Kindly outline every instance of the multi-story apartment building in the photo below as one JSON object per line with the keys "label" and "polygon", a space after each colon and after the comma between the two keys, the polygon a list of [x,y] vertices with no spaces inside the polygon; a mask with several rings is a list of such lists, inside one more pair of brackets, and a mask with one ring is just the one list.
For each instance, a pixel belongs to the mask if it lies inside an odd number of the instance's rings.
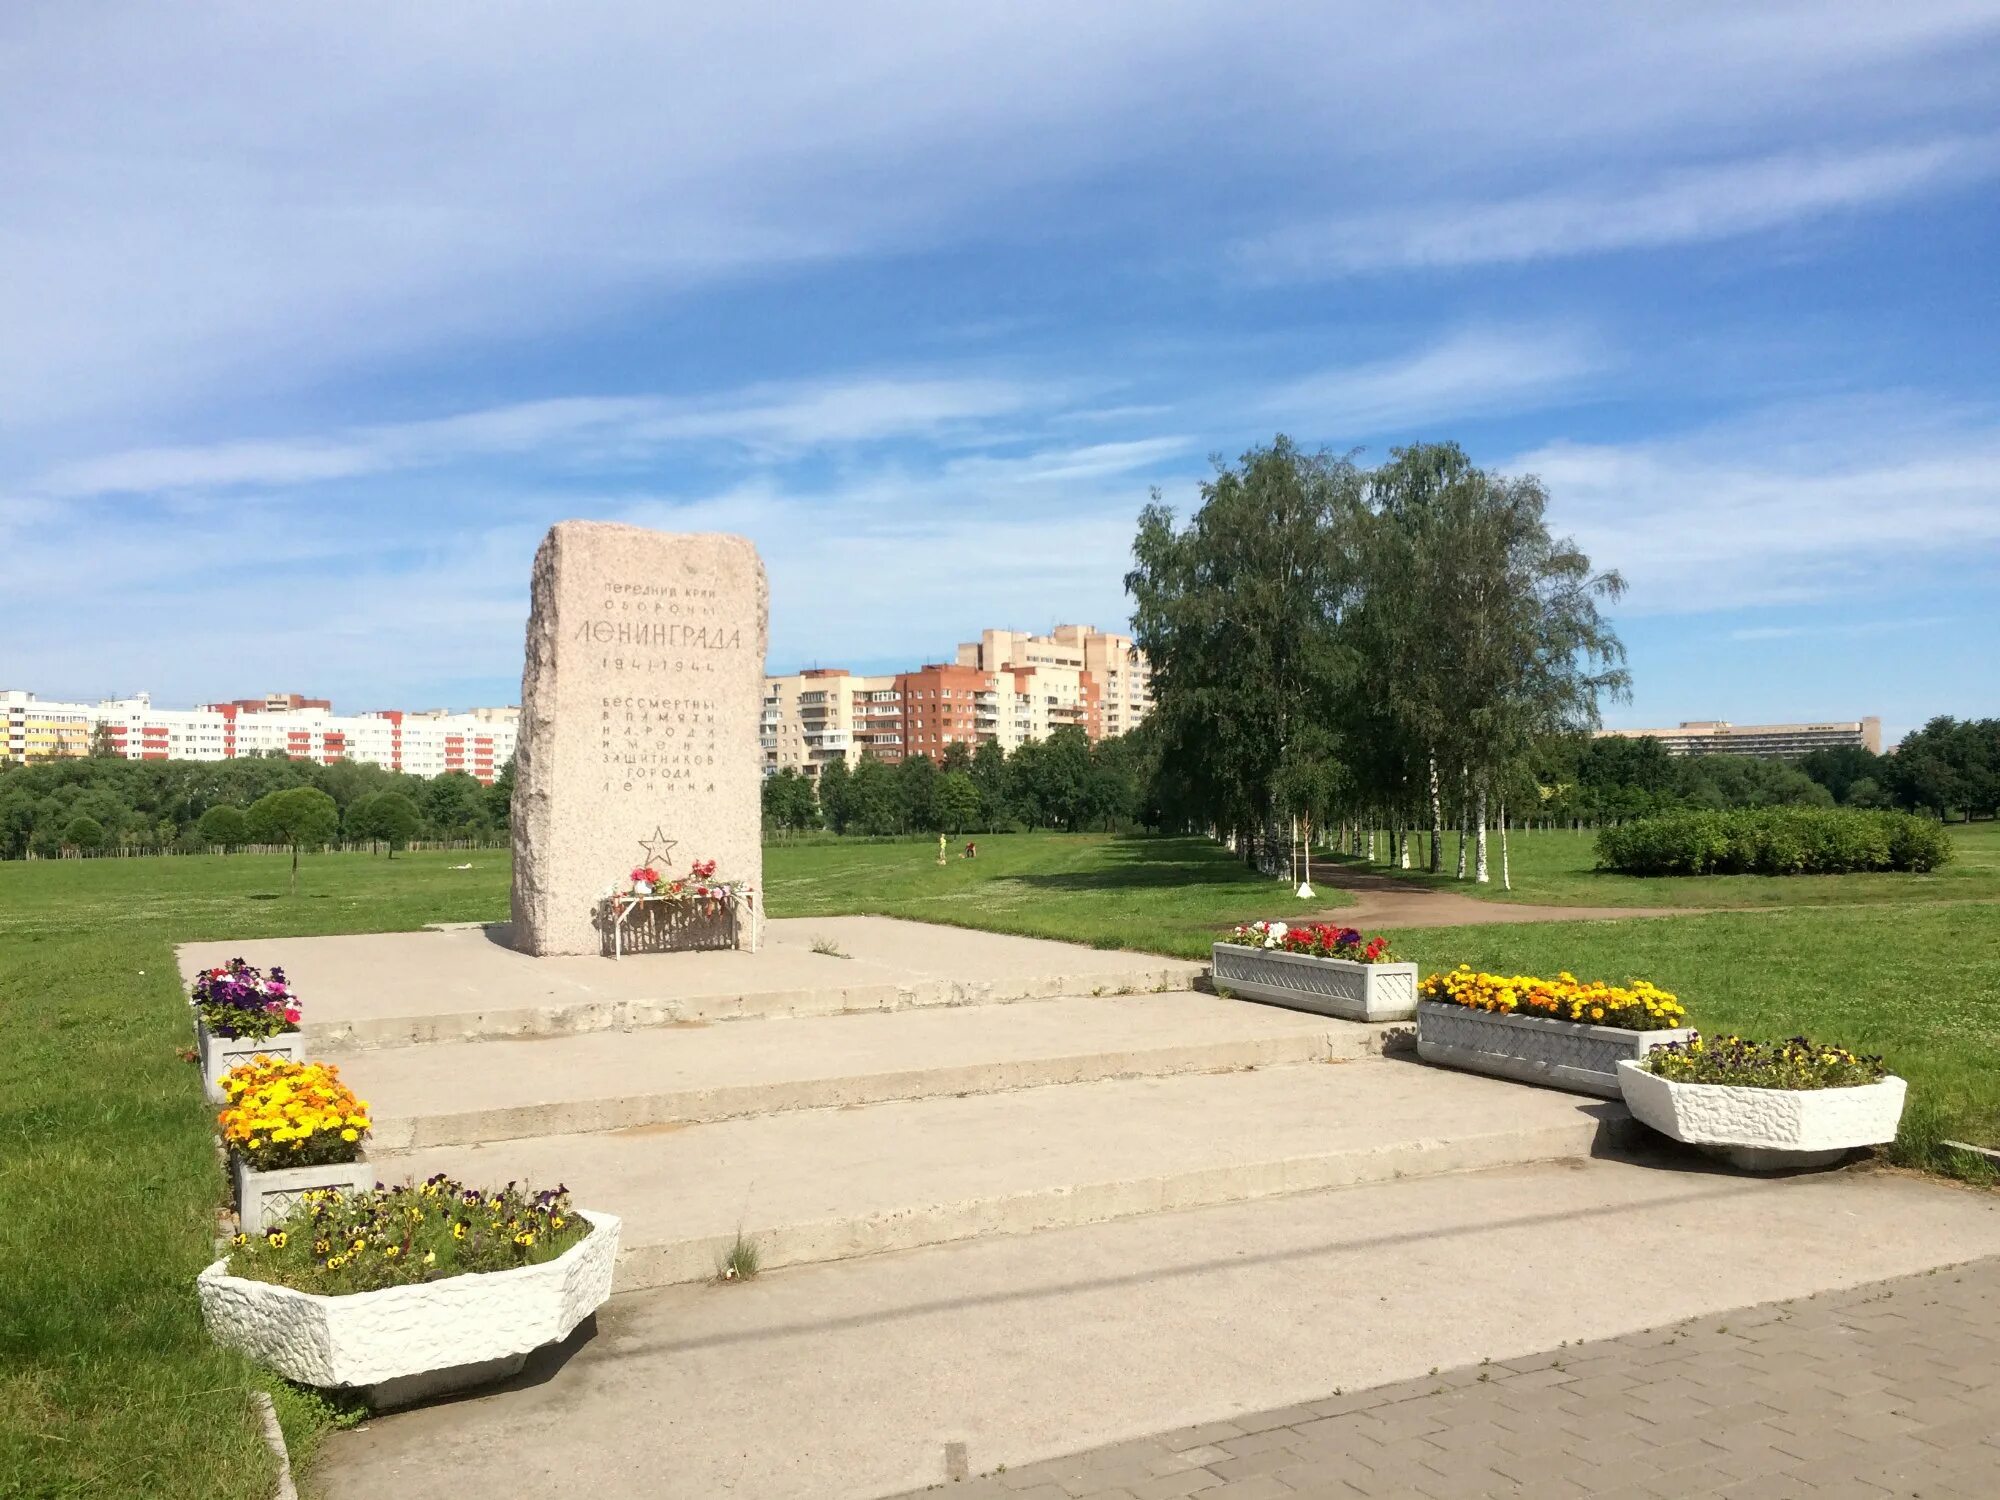
{"label": "multi-story apartment building", "polygon": [[813,775],[832,760],[871,758],[894,763],[919,752],[939,759],[955,744],[997,743],[1006,752],[1066,725],[1080,726],[1093,741],[1134,728],[1151,708],[1150,672],[1129,638],[1078,625],[1063,625],[1047,637],[1006,630],[986,630],[979,641],[959,645],[954,662],[928,663],[910,672],[870,677],[831,667],[767,677],[759,737],[767,775],[789,767]]}
{"label": "multi-story apartment building", "polygon": [[1881,718],[1870,715],[1859,720],[1738,726],[1727,721],[1684,721],[1675,728],[1598,730],[1598,737],[1648,738],[1660,741],[1671,755],[1734,754],[1796,760],[1816,750],[1854,746],[1880,754],[1882,749]]}
{"label": "multi-story apartment building", "polygon": [[23,690],[0,691],[0,711],[5,711],[7,757],[22,762],[89,754],[99,733],[111,753],[133,760],[223,760],[275,753],[325,764],[347,761],[372,763],[426,777],[459,769],[490,785],[513,754],[518,734],[517,708],[474,709],[460,714],[441,709],[411,713],[392,709],[354,715],[333,715],[327,700],[280,694],[178,710],[157,707],[146,694],[88,704],[46,702]]}
{"label": "multi-story apartment building", "polygon": [[815,776],[831,760],[855,760],[863,748],[876,743],[901,755],[900,693],[894,691],[894,676],[863,677],[840,669],[814,669],[795,674],[767,677],[759,733],[764,769],[768,775],[789,768]]}
{"label": "multi-story apartment building", "polygon": [[[1069,721],[1071,706],[1081,709],[1080,721],[1092,740],[1127,733],[1144,719],[1152,707],[1150,667],[1129,636],[1099,631],[1090,625],[1064,624],[1043,637],[1010,630],[984,630],[979,641],[959,644],[957,658],[960,664],[980,667],[988,671],[1034,669],[1039,675],[1040,707],[1062,709],[1053,722]],[[1049,726],[1040,726],[1028,738],[1046,733]]]}

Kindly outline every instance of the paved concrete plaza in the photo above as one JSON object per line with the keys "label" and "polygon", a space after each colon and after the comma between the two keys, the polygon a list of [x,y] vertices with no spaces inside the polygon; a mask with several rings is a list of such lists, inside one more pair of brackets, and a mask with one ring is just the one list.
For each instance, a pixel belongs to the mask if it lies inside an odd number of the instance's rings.
{"label": "paved concrete plaza", "polygon": [[[1867,1441],[1873,1472],[1913,1463],[1938,1495],[1989,1456],[1969,1428],[1993,1372],[1992,1325],[1912,1299],[1896,1321],[1861,1304],[1846,1323],[1739,1310],[2000,1255],[2000,1197],[1870,1168],[1763,1180],[1727,1173],[1690,1151],[1653,1147],[1619,1104],[1426,1066],[1395,1044],[1400,1033],[1193,991],[1198,964],[875,917],[775,922],[763,951],[527,959],[492,928],[258,942],[250,952],[288,969],[307,1005],[308,1043],[376,1103],[382,1129],[368,1157],[380,1176],[569,1184],[579,1203],[622,1216],[615,1297],[564,1347],[539,1353],[521,1377],[478,1397],[391,1414],[331,1439],[316,1480],[332,1500],[558,1489],[682,1500],[871,1500],[951,1479],[995,1493],[1139,1499],[1211,1491],[1222,1500],[1306,1494],[1691,1494],[1754,1482],[1778,1498],[1847,1473],[1827,1464]],[[714,1267],[739,1233],[760,1247],[768,1274],[722,1287]],[[184,969],[221,961],[245,944],[184,948]],[[1610,1340],[1557,1372],[1545,1351]],[[1698,1330],[1674,1341],[1638,1332],[1693,1319]]]}
{"label": "paved concrete plaza", "polygon": [[[1871,1170],[1758,1181],[1700,1169],[1678,1154],[1657,1161],[1556,1163],[1364,1186],[801,1267],[737,1286],[678,1286],[612,1298],[591,1336],[483,1398],[390,1415],[330,1439],[320,1479],[329,1500],[444,1500],[544,1483],[587,1493],[687,1500],[872,1500],[946,1479],[948,1444],[962,1444],[973,1475],[1008,1465],[1007,1482],[1052,1456],[1292,1406],[1276,1427],[1308,1423],[1335,1388],[1351,1391],[1697,1318],[1708,1340],[1743,1307],[2000,1254],[2000,1214],[1992,1197]],[[1215,1427],[1215,1442],[1175,1473],[1141,1475],[1106,1458],[1096,1488],[1150,1497],[1209,1481],[1224,1500],[1283,1494],[1246,1430]],[[1960,1383],[1929,1380],[1902,1393],[1931,1403],[1993,1376],[1989,1349],[1952,1341],[1931,1362]],[[1776,1383],[1826,1397],[1811,1359],[1773,1343],[1764,1352]],[[1682,1400],[1693,1380],[1648,1394],[1656,1417],[1693,1418],[1709,1405]],[[1051,1471],[1035,1500],[1068,1495]],[[1567,1394],[1619,1395],[1615,1380]],[[1612,1451],[1593,1443],[1580,1456],[1603,1465]],[[1245,1470],[1192,1473],[1241,1458]],[[1159,1447],[1134,1450],[1174,1468]]]}
{"label": "paved concrete plaza", "polygon": [[1468,1500],[1482,1496],[1597,1497],[1601,1500],[1835,1500],[1989,1500],[2000,1491],[2000,1258],[1797,1301],[1768,1304],[1614,1339],[1589,1342],[1194,1426],[946,1486],[954,1500],[1361,1500]]}

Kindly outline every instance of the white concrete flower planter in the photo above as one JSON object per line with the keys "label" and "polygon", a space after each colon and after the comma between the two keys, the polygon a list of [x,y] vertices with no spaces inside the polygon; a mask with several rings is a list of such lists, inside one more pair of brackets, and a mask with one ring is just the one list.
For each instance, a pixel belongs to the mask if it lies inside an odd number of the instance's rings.
{"label": "white concrete flower planter", "polygon": [[1607,1098],[1620,1098],[1618,1064],[1664,1044],[1689,1040],[1691,1028],[1645,1031],[1485,1011],[1447,1002],[1424,1000],[1417,1005],[1417,1049],[1426,1062]]}
{"label": "white concrete flower planter", "polygon": [[403,1405],[514,1375],[532,1351],[564,1339],[610,1295],[621,1221],[614,1216],[581,1209],[594,1231],[560,1257],[538,1265],[338,1296],[315,1294],[227,1274],[225,1259],[201,1272],[197,1285],[205,1322],[215,1342],[243,1352],[290,1379],[316,1387],[354,1390],[377,1409]]}
{"label": "white concrete flower planter", "polygon": [[1633,1117],[1675,1140],[1706,1149],[1749,1171],[1773,1171],[1833,1164],[1854,1148],[1894,1141],[1905,1102],[1906,1081],[1892,1074],[1873,1084],[1835,1088],[1794,1090],[1683,1082],[1656,1076],[1635,1061],[1625,1061],[1617,1067],[1624,1100]]}
{"label": "white concrete flower planter", "polygon": [[227,1038],[210,1033],[196,1012],[195,1026],[204,1090],[211,1103],[224,1104],[228,1099],[221,1086],[221,1080],[231,1068],[261,1055],[304,1062],[304,1036],[297,1030],[263,1038]]}
{"label": "white concrete flower planter", "polygon": [[304,1192],[331,1189],[347,1194],[367,1192],[376,1185],[375,1167],[365,1159],[347,1163],[259,1170],[249,1165],[240,1153],[232,1152],[230,1158],[240,1226],[251,1234],[282,1221]]}
{"label": "white concrete flower planter", "polygon": [[1216,943],[1212,945],[1212,975],[1216,985],[1242,997],[1356,1021],[1377,1022],[1411,1019],[1417,1004],[1417,966],[1411,963],[1373,964],[1265,949],[1240,944]]}

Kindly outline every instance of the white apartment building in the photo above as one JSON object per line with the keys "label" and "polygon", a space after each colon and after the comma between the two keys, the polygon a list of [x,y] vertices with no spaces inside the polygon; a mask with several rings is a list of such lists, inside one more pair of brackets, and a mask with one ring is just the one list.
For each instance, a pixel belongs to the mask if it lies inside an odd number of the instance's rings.
{"label": "white apartment building", "polygon": [[518,734],[518,708],[485,708],[460,713],[439,709],[416,712],[389,710],[337,716],[320,699],[307,706],[285,706],[306,701],[279,696],[185,709],[158,708],[146,693],[88,704],[48,702],[22,690],[0,691],[0,711],[5,715],[7,758],[20,762],[87,755],[100,730],[112,753],[134,760],[223,760],[274,753],[324,764],[348,761],[374,764],[424,777],[459,769],[490,785],[514,752]]}

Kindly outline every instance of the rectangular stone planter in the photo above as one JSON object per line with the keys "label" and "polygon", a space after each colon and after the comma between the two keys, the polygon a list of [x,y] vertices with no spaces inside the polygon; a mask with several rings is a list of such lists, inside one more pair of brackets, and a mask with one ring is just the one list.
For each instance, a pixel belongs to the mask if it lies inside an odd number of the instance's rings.
{"label": "rectangular stone planter", "polygon": [[228,1275],[226,1259],[205,1269],[196,1282],[205,1322],[215,1342],[241,1351],[290,1379],[312,1386],[355,1390],[376,1409],[404,1405],[517,1373],[531,1351],[562,1340],[609,1297],[621,1226],[618,1217],[580,1209],[593,1232],[556,1259],[537,1265],[338,1296],[321,1295]]}
{"label": "rectangular stone planter", "polygon": [[364,1159],[349,1163],[261,1170],[251,1167],[240,1154],[232,1151],[230,1161],[240,1227],[253,1234],[284,1219],[301,1194],[312,1190],[333,1189],[349,1194],[370,1191],[377,1181],[373,1165]]}
{"label": "rectangular stone planter", "polygon": [[304,1034],[297,1030],[266,1038],[229,1038],[211,1034],[196,1015],[196,1037],[205,1094],[211,1103],[226,1104],[226,1096],[221,1087],[221,1079],[233,1066],[249,1061],[259,1054],[296,1061],[304,1061]]}
{"label": "rectangular stone planter", "polygon": [[1372,964],[1264,949],[1240,944],[1218,943],[1212,945],[1212,973],[1215,984],[1238,996],[1355,1021],[1379,1022],[1411,1019],[1417,1004],[1417,967],[1413,964]]}
{"label": "rectangular stone planter", "polygon": [[1693,1033],[1689,1028],[1643,1031],[1492,1012],[1426,999],[1417,1005],[1417,1049],[1422,1060],[1460,1069],[1612,1099],[1622,1096],[1616,1065],[1666,1043],[1686,1041]]}
{"label": "rectangular stone planter", "polygon": [[1892,1075],[1872,1084],[1838,1088],[1789,1090],[1675,1081],[1655,1075],[1635,1061],[1620,1062],[1618,1072],[1625,1104],[1637,1120],[1675,1140],[1704,1148],[1747,1170],[1766,1171],[1833,1164],[1855,1147],[1883,1144],[1895,1139],[1906,1097],[1906,1081]]}

